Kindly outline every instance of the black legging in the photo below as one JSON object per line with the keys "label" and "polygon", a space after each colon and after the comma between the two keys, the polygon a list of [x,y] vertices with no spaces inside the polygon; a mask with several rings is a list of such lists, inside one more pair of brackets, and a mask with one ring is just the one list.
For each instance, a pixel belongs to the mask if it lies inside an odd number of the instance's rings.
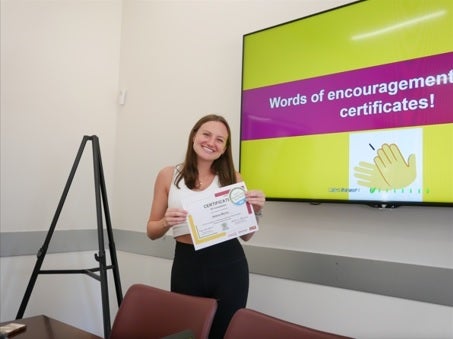
{"label": "black legging", "polygon": [[196,251],[193,245],[176,242],[175,254],[171,274],[171,291],[192,295],[208,297],[218,299],[218,308],[210,332],[209,339],[219,339],[223,338],[227,327],[232,317],[237,310],[246,306],[249,284],[249,273],[247,260],[242,247],[238,239],[234,239]]}

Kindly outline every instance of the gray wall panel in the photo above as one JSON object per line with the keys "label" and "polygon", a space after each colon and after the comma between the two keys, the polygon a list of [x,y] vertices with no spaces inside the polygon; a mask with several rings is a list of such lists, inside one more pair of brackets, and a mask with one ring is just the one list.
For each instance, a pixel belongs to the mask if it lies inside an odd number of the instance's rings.
{"label": "gray wall panel", "polygon": [[[251,273],[334,287],[420,301],[449,306],[453,306],[453,269],[381,261],[323,254],[262,247],[245,244],[244,248],[248,259]],[[120,251],[169,259],[173,258],[174,247],[175,241],[170,237],[164,237],[158,240],[152,241],[148,239],[145,233],[122,230],[114,230],[114,240],[116,249]],[[56,253],[98,250],[97,230],[69,230],[67,231],[55,231],[50,242],[47,253]],[[35,255],[42,246],[48,232],[12,232],[0,233],[0,257],[24,255]],[[104,235],[106,251],[108,248],[107,235]]]}

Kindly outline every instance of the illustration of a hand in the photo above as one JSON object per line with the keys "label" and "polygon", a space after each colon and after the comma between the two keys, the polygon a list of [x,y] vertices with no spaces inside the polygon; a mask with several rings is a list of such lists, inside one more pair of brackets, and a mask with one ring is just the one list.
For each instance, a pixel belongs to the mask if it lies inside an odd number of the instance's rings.
{"label": "illustration of a hand", "polygon": [[365,162],[360,162],[358,166],[354,167],[355,172],[354,176],[359,179],[358,184],[362,186],[368,187],[372,189],[386,190],[391,188],[387,182],[384,179],[381,174],[376,165],[371,163]]}
{"label": "illustration of a hand", "polygon": [[377,155],[374,159],[375,164],[383,179],[391,188],[396,189],[406,187],[414,181],[416,177],[416,163],[415,154],[411,154],[406,162],[396,144],[383,144],[381,148],[377,150]]}

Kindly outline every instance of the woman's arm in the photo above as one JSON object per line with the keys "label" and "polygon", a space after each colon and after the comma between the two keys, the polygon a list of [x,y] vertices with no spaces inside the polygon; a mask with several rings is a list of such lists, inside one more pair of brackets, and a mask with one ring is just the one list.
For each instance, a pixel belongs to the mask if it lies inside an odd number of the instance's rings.
{"label": "woman's arm", "polygon": [[169,166],[162,169],[157,175],[154,187],[154,194],[149,219],[147,225],[147,236],[153,240],[161,237],[174,225],[184,221],[185,219],[185,212],[178,209],[168,209],[168,196],[171,183],[173,177],[174,167]]}
{"label": "woman's arm", "polygon": [[[265,196],[263,192],[259,190],[251,190],[246,192],[246,196],[247,202],[251,204],[256,215],[261,215],[263,207],[264,207],[265,200]],[[242,240],[247,241],[251,239],[254,234],[254,232],[252,232],[242,236],[241,237]],[[238,172],[236,175],[237,182],[238,182],[242,181],[242,177]]]}

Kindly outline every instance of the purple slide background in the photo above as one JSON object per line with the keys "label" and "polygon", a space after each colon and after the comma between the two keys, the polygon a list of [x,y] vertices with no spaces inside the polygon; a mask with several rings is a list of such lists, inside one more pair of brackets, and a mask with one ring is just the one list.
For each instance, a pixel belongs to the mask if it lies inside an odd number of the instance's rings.
{"label": "purple slide background", "polygon": [[[329,101],[326,96],[328,92],[343,89],[410,79],[420,77],[434,76],[450,72],[453,68],[453,52],[443,54],[335,74],[285,83],[244,91],[242,99],[242,140],[248,140],[295,136],[353,131],[439,124],[453,122],[453,83],[409,90],[399,90],[395,96],[387,93],[341,99]],[[358,107],[366,103],[380,100],[384,103],[392,103],[405,99],[410,100],[428,99],[429,107],[425,109],[412,110],[342,118],[339,111],[343,108]],[[280,97],[285,98],[294,97],[298,94],[307,96],[306,104],[271,109],[270,98]],[[323,88],[324,96],[322,101],[315,103],[311,102],[310,98],[312,94],[318,94]],[[430,94],[434,94],[433,108],[431,106]]]}

